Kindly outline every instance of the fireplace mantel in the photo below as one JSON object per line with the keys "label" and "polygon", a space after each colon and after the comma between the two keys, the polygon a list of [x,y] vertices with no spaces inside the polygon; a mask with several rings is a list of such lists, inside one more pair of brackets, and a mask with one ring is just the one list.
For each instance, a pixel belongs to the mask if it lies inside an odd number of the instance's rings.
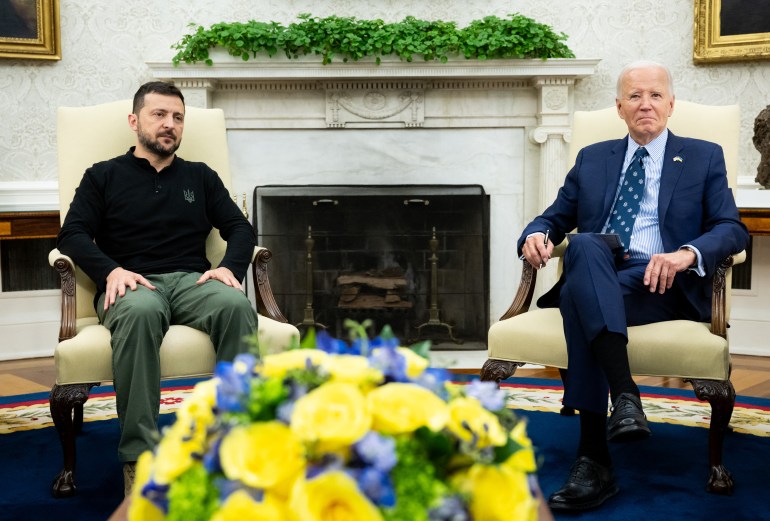
{"label": "fireplace mantel", "polygon": [[573,105],[574,81],[594,74],[600,59],[454,60],[447,62],[404,62],[395,57],[384,57],[379,66],[371,59],[345,63],[339,60],[323,66],[319,56],[303,56],[293,60],[280,55],[243,61],[218,49],[212,52],[213,65],[147,62],[156,78],[173,81],[184,91],[188,105],[223,108],[230,128],[374,128],[521,127],[526,129],[531,142],[541,146],[538,170],[540,208],[552,199],[564,176]]}
{"label": "fireplace mantel", "polygon": [[245,61],[222,52],[212,52],[213,65],[197,64],[182,64],[175,66],[169,62],[147,62],[156,78],[183,80],[220,80],[224,81],[243,80],[308,80],[331,79],[455,78],[482,79],[504,78],[509,79],[529,79],[542,76],[577,79],[593,74],[599,59],[573,59],[479,60],[454,59],[444,63],[437,61],[421,61],[405,62],[397,58],[383,57],[379,66],[371,58],[348,63],[338,60],[326,65],[322,64],[319,56],[302,56],[296,59],[289,59],[279,54],[271,58],[265,57]]}
{"label": "fireplace mantel", "polygon": [[[500,60],[451,60],[447,62],[406,62],[385,58],[379,66],[372,61],[320,63],[318,55],[289,60],[283,56],[245,61],[219,53],[212,66],[153,62],[147,63],[156,79],[173,80],[182,90],[188,105],[223,109],[227,122],[234,190],[249,193],[256,185],[279,184],[481,184],[491,199],[490,257],[492,286],[490,311],[493,319],[506,310],[515,291],[516,269],[520,269],[512,243],[524,224],[552,201],[566,174],[575,82],[596,72],[598,59]],[[548,283],[553,276],[541,273],[539,284]]]}

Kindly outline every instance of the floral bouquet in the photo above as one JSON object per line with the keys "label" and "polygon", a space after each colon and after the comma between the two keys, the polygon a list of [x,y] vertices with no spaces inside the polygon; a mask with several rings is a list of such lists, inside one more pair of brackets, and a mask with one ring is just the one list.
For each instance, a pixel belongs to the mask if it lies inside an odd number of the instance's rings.
{"label": "floral bouquet", "polygon": [[129,514],[131,520],[425,521],[536,520],[537,511],[534,451],[524,425],[505,404],[505,394],[492,382],[473,382],[466,386],[450,384],[447,371],[428,367],[429,342],[404,349],[387,328],[371,342],[363,333],[349,345],[324,333],[309,332],[298,348],[258,358],[251,354],[239,355],[233,363],[218,363],[213,379],[199,383],[177,411],[176,422],[165,430],[154,452],[145,452],[138,461]]}

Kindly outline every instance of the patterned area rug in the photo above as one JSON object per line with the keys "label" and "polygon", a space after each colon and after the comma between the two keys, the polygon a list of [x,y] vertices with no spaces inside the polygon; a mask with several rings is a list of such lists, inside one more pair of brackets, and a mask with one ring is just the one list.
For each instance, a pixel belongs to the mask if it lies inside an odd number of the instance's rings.
{"label": "patterned area rug", "polygon": [[[708,402],[702,402],[696,398],[692,392],[681,390],[660,389],[653,387],[641,387],[644,410],[650,422],[709,428],[711,408]],[[522,410],[550,412],[560,412],[563,390],[560,386],[546,385],[528,385],[516,383],[503,383],[503,387],[508,391],[511,407]],[[730,424],[734,432],[770,437],[770,400],[756,400],[738,396]],[[665,395],[660,391],[666,391]]]}
{"label": "patterned area rug", "polygon": [[[770,521],[767,499],[767,485],[770,481],[770,466],[766,464],[770,448],[770,400],[739,397],[732,420],[733,430],[725,439],[724,452],[725,462],[736,481],[733,496],[717,496],[706,492],[709,407],[694,398],[692,391],[646,387],[642,389],[645,409],[652,422],[653,435],[649,441],[632,444],[612,444],[610,448],[621,493],[597,510],[578,515],[555,515],[556,521],[622,521],[641,519],[686,519],[690,521]],[[51,482],[61,469],[62,451],[49,414],[47,392],[0,399],[0,481],[5,487],[0,495],[0,521],[59,519],[86,521],[105,521],[123,500],[122,464],[118,461],[116,451],[119,433],[111,387],[94,388],[85,406],[85,424],[77,442],[77,494],[72,498],[56,499],[51,496]],[[562,485],[577,450],[578,417],[560,416],[562,392],[559,381],[515,378],[503,383],[513,407],[527,422],[539,462],[538,480],[546,496]],[[175,381],[164,385],[160,428],[173,422],[173,413],[190,393],[195,381]],[[472,375],[455,375],[459,384],[474,380]]]}
{"label": "patterned area rug", "polygon": [[[710,407],[708,403],[699,401],[692,392],[651,387],[642,387],[644,408],[649,420],[653,422],[707,428],[710,421]],[[548,380],[528,379],[509,379],[501,385],[509,393],[510,407],[519,410],[559,413],[563,391],[561,387]],[[37,394],[4,404],[0,403],[0,434],[44,428],[53,426],[47,398]],[[734,432],[770,437],[770,400],[766,400],[738,397],[730,424]],[[116,418],[114,395],[110,386],[95,388],[84,407],[84,422]],[[175,382],[163,389],[161,399],[161,414],[173,413],[191,391],[194,381]],[[461,385],[472,378],[459,377],[456,384]]]}

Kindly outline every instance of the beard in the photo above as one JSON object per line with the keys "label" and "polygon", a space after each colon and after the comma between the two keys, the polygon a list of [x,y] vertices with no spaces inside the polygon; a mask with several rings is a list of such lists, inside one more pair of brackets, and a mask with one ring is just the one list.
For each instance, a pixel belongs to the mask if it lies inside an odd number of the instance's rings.
{"label": "beard", "polygon": [[161,134],[157,137],[169,137],[174,140],[172,144],[168,145],[164,145],[158,138],[154,138],[144,131],[141,126],[137,125],[137,134],[139,143],[148,151],[162,158],[166,158],[172,156],[180,146],[181,141],[177,141],[176,136],[172,133],[167,133]]}

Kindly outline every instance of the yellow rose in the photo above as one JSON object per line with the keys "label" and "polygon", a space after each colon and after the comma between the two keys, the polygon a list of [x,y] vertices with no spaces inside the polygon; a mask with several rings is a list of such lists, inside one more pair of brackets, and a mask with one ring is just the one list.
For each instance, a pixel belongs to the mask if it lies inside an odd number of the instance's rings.
{"label": "yellow rose", "polygon": [[382,382],[384,377],[382,372],[370,366],[367,358],[361,356],[345,355],[331,355],[327,362],[327,367],[331,376],[332,381],[349,383],[361,386],[370,386]]}
{"label": "yellow rose", "polygon": [[371,415],[362,391],[356,385],[339,382],[327,382],[296,401],[290,423],[292,431],[305,442],[317,444],[316,448],[321,451],[333,451],[353,444],[367,433],[371,425]]}
{"label": "yellow rose", "polygon": [[268,355],[263,358],[262,367],[260,373],[265,377],[277,377],[281,378],[285,375],[287,371],[294,369],[303,369],[307,367],[308,359],[314,365],[318,365],[325,366],[328,361],[328,354],[318,349],[294,349],[279,353]]}
{"label": "yellow rose", "polygon": [[389,434],[409,433],[423,426],[427,427],[434,431],[442,429],[446,424],[448,417],[448,412],[446,404],[442,399],[429,390],[414,384],[393,382],[377,388],[370,392],[367,397],[373,416],[373,429],[382,433]]}
{"label": "yellow rose", "polygon": [[511,439],[521,447],[521,448],[511,455],[503,464],[515,470],[526,472],[535,472],[537,467],[536,465],[534,452],[531,441],[526,433],[526,422],[520,421],[514,428],[511,433]]}
{"label": "yellow rose", "polygon": [[188,429],[186,436],[194,439],[200,450],[205,442],[208,428],[214,424],[214,409],[217,398],[217,380],[213,378],[196,384],[192,392],[182,403],[176,413],[176,420],[173,427],[180,425],[179,429]]}
{"label": "yellow rose", "polygon": [[411,349],[403,347],[398,347],[396,351],[406,358],[406,374],[410,379],[414,379],[420,376],[428,367],[429,363],[428,359],[421,356],[416,353]]}
{"label": "yellow rose", "polygon": [[219,451],[222,469],[228,478],[238,480],[251,487],[268,489],[281,487],[301,473],[304,468],[304,451],[301,442],[286,425],[276,421],[270,421],[234,427],[223,439]]}
{"label": "yellow rose", "polygon": [[241,521],[250,519],[264,521],[284,521],[290,518],[286,505],[280,498],[273,494],[266,492],[261,502],[256,501],[245,490],[238,490],[230,495],[216,513],[212,516],[211,521]]}
{"label": "yellow rose", "polygon": [[199,402],[203,405],[208,405],[209,409],[212,409],[216,404],[216,397],[218,381],[215,377],[207,380],[199,382],[195,385],[191,394],[183,403],[182,407],[183,409],[185,403],[194,401]]}
{"label": "yellow rose", "polygon": [[187,419],[182,414],[171,427],[165,430],[162,438],[157,447],[153,470],[153,479],[160,484],[168,484],[192,466],[195,461],[192,454],[202,454],[204,446],[206,431],[203,425]]}
{"label": "yellow rose", "polygon": [[310,480],[298,479],[293,488],[290,500],[290,507],[298,521],[383,521],[382,515],[375,506],[361,493],[353,479],[343,472],[339,471],[332,471],[320,475]]}
{"label": "yellow rose", "polygon": [[473,520],[496,521],[507,521],[511,520],[536,521],[538,504],[531,495],[527,475],[522,472],[514,471],[505,466],[474,464],[466,475],[465,492],[470,494],[470,512]]}
{"label": "yellow rose", "polygon": [[141,488],[149,481],[152,469],[153,461],[153,454],[149,451],[145,451],[137,460],[134,485],[131,492],[131,501],[128,512],[128,521],[161,521],[165,518],[163,512],[153,503],[141,495]]}
{"label": "yellow rose", "polygon": [[496,416],[485,409],[477,399],[468,397],[459,397],[449,401],[449,421],[447,425],[450,431],[463,441],[470,441],[476,437],[476,447],[481,448],[492,446],[502,446],[506,444],[507,435]]}

